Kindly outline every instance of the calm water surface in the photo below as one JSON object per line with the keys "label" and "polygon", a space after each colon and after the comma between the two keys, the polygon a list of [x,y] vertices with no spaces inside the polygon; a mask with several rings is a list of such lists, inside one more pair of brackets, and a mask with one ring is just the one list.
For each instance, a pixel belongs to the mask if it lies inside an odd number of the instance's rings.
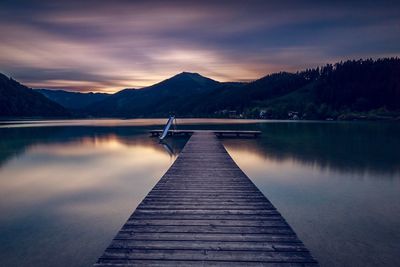
{"label": "calm water surface", "polygon": [[[141,200],[173,162],[187,140],[183,138],[168,140],[166,145],[160,145],[156,139],[149,138],[147,133],[149,129],[159,128],[166,120],[75,120],[71,121],[16,121],[0,122],[0,266],[90,266],[102,252]],[[400,266],[400,156],[400,124],[390,123],[293,122],[273,121],[197,120],[178,120],[179,128],[214,129],[236,129],[263,130],[262,138],[255,139],[224,139],[223,143],[232,157],[281,212],[310,250],[323,266]]]}

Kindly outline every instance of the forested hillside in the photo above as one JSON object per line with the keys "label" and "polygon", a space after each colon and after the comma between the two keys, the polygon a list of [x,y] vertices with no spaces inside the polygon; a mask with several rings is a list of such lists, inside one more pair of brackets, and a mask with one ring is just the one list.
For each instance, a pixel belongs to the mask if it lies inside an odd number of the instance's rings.
{"label": "forested hillside", "polygon": [[135,117],[165,117],[172,113],[180,117],[229,117],[252,118],[293,119],[392,119],[400,117],[400,58],[388,58],[388,59],[347,61],[292,73],[284,72],[271,74],[249,83],[227,82],[219,82],[195,73],[184,72],[146,88],[138,89],[125,89],[113,94],[84,94],[61,91],[39,90],[42,95],[4,76],[0,76],[0,100],[2,116],[37,116],[41,114],[52,116],[69,114],[61,105],[67,108],[76,116],[137,118]]}
{"label": "forested hillside", "polygon": [[102,100],[106,98],[110,94],[102,93],[95,93],[91,92],[87,93],[73,92],[62,90],[38,89],[34,89],[38,92],[42,94],[51,100],[58,103],[64,107],[70,109],[74,110],[78,109],[82,109],[94,103]]}
{"label": "forested hillside", "polygon": [[50,100],[41,94],[0,73],[0,117],[64,117],[70,115],[69,111],[58,104]]}
{"label": "forested hillside", "polygon": [[291,117],[288,113],[297,114],[298,118],[310,119],[365,118],[393,117],[397,116],[400,109],[400,59],[396,58],[389,59],[347,61],[294,73],[284,73],[272,74],[248,84],[238,89],[232,88],[224,88],[223,90],[215,91],[204,97],[207,101],[197,106],[200,113],[220,112],[227,109],[232,110],[246,117],[260,117],[283,119]]}

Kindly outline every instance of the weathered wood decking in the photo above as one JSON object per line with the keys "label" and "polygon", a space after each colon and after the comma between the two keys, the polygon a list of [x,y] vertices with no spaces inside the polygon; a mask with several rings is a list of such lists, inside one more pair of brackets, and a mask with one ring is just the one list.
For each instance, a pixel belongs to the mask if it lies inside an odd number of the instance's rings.
{"label": "weathered wood decking", "polygon": [[275,208],[234,162],[214,133],[194,133],[175,162],[137,208],[94,266],[292,266],[318,266],[316,262],[294,232]]}

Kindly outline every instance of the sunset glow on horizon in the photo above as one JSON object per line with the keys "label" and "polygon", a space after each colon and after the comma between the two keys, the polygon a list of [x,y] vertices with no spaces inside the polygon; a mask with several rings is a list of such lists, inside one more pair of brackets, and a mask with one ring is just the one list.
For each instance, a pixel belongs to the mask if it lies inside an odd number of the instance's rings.
{"label": "sunset glow on horizon", "polygon": [[341,2],[285,1],[219,1],[215,3],[211,1],[145,1],[71,1],[23,0],[9,1],[0,2],[0,29],[2,36],[0,43],[0,72],[12,77],[28,86],[36,88],[65,89],[71,91],[115,92],[125,88],[139,88],[151,85],[183,71],[196,72],[219,81],[250,81],[274,72],[285,71],[295,71],[348,59],[400,56],[400,3],[393,1],[345,1]]}

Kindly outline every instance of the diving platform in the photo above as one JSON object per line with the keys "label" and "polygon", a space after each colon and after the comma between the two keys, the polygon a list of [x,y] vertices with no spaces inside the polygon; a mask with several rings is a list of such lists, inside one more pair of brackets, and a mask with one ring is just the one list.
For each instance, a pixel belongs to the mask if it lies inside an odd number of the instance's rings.
{"label": "diving platform", "polygon": [[318,266],[317,262],[286,221],[273,205],[235,163],[216,136],[217,132],[207,131],[193,131],[189,140],[173,164],[138,206],[95,264],[96,267],[125,266],[274,266],[296,267]]}

